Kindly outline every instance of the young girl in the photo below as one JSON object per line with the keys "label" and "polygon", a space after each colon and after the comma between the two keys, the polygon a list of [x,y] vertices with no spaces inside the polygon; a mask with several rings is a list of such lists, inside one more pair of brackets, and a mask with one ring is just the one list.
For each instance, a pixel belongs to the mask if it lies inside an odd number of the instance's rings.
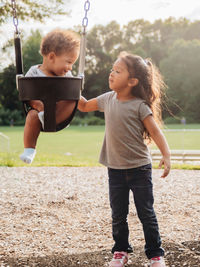
{"label": "young girl", "polygon": [[163,179],[169,174],[170,168],[170,152],[166,141],[156,122],[160,120],[160,92],[164,84],[158,71],[149,60],[145,60],[138,56],[122,52],[114,64],[109,77],[109,86],[112,91],[99,96],[88,101],[82,97],[77,108],[81,111],[86,112],[98,110],[104,112],[105,116],[105,135],[100,157],[100,162],[108,167],[110,204],[112,211],[112,230],[115,243],[112,249],[113,257],[109,267],[123,267],[128,261],[128,253],[132,251],[129,241],[129,232],[127,218],[129,207],[129,192],[132,191],[138,216],[143,226],[145,241],[145,252],[150,262],[150,267],[164,267],[164,251],[161,245],[161,241],[156,216],[153,207],[153,201],[152,170],[150,153],[144,140],[152,138],[160,150],[163,156],[159,166],[164,165]]}
{"label": "young girl", "polygon": [[[25,76],[67,76],[71,77],[72,76],[71,72],[73,64],[75,63],[79,55],[80,43],[80,39],[78,35],[71,31],[63,30],[56,29],[46,35],[43,39],[41,43],[40,51],[43,58],[43,63],[40,65],[32,66]],[[32,108],[27,114],[25,126],[24,131],[24,152],[20,155],[20,159],[26,163],[32,163],[36,153],[36,144],[41,128],[44,123],[44,107],[42,101],[37,100],[33,100],[28,102]],[[68,100],[59,101],[56,105],[56,124],[58,124],[70,117],[75,107],[75,102]]]}

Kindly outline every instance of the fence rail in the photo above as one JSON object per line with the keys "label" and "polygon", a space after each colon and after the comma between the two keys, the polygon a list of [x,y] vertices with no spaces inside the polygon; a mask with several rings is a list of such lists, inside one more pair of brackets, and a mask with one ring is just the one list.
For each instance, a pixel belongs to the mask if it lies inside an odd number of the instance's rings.
{"label": "fence rail", "polygon": [[[199,162],[200,164],[200,150],[171,150],[171,160],[174,161],[182,161],[183,163],[185,162],[192,161]],[[151,152],[152,160],[157,161],[159,161],[162,157],[161,152],[158,150],[151,150]]]}
{"label": "fence rail", "polygon": [[163,129],[163,132],[199,132],[200,130],[200,129]]}
{"label": "fence rail", "polygon": [[4,134],[0,132],[0,151],[7,151],[7,153],[10,149],[10,141],[9,137]]}

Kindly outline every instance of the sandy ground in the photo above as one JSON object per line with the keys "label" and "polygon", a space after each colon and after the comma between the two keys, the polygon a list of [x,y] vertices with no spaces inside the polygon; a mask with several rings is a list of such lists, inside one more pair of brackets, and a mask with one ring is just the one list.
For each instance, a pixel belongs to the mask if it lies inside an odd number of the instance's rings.
{"label": "sandy ground", "polygon": [[[113,244],[111,232],[111,215],[108,198],[107,171],[104,167],[79,168],[55,167],[30,167],[14,168],[0,167],[0,267],[28,266],[66,266],[70,267],[81,266],[107,266],[112,256],[110,250]],[[185,266],[200,267],[200,171],[172,170],[168,178],[164,180],[160,178],[162,170],[153,170],[155,209],[158,219],[164,247],[166,251],[166,265],[172,267]],[[144,266],[148,263],[143,251],[144,242],[141,224],[138,220],[131,196],[129,217],[130,241],[134,248],[134,252],[130,257],[128,267]]]}

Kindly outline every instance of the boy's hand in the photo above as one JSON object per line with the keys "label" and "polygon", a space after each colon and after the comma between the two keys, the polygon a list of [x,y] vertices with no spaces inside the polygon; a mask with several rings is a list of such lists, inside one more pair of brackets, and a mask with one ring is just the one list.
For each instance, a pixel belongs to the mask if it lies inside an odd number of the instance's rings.
{"label": "boy's hand", "polygon": [[160,162],[159,164],[159,168],[161,168],[164,164],[164,171],[162,175],[161,174],[161,178],[164,178],[169,174],[171,166],[170,159],[170,157],[163,157]]}

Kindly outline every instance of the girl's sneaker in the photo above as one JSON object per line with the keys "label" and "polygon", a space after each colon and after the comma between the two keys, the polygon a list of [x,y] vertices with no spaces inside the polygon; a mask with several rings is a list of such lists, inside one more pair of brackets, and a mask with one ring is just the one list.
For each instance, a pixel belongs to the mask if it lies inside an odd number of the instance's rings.
{"label": "girl's sneaker", "polygon": [[165,262],[163,257],[159,256],[157,257],[155,257],[151,258],[150,263],[150,267],[166,267]]}
{"label": "girl's sneaker", "polygon": [[125,265],[128,261],[128,253],[126,252],[116,252],[118,251],[114,252],[113,258],[112,259],[109,265],[109,267],[124,267]]}

